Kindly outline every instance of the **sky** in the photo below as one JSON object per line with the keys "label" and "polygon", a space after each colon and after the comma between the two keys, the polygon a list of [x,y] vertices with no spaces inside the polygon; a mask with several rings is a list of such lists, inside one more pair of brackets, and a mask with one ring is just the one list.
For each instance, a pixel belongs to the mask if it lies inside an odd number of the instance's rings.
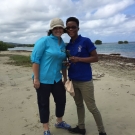
{"label": "sky", "polygon": [[[122,41],[135,41],[135,0],[58,0],[4,0],[0,0],[0,41],[17,43],[28,44],[33,44],[40,38],[47,35],[47,31],[48,31],[50,26],[50,22],[52,19],[57,17],[62,19],[65,23],[67,18],[73,16],[78,18],[80,22],[79,28],[79,34],[86,37],[90,38],[93,43],[96,40],[100,40],[104,43],[108,43]],[[63,40],[67,43],[70,39],[67,34],[62,35]]]}

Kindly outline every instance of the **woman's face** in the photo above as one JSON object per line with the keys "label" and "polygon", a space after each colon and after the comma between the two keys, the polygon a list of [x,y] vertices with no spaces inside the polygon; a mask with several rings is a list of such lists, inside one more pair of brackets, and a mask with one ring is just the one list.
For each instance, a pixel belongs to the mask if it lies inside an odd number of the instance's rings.
{"label": "woman's face", "polygon": [[67,32],[70,37],[73,38],[77,37],[78,35],[78,31],[79,29],[77,23],[73,21],[69,21],[68,23],[67,21],[66,28]]}
{"label": "woman's face", "polygon": [[55,27],[54,29],[53,27],[52,33],[54,36],[61,37],[62,33],[63,35],[64,29],[61,27]]}

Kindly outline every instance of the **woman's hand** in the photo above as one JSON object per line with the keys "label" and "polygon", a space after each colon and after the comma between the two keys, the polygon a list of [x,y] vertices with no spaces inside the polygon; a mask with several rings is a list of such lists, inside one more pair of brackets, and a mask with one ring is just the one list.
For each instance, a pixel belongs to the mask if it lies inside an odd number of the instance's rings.
{"label": "woman's hand", "polygon": [[71,56],[73,57],[69,57],[69,60],[73,63],[79,62],[79,57]]}
{"label": "woman's hand", "polygon": [[34,79],[33,84],[34,84],[34,88],[37,89],[40,87],[40,83],[39,79]]}
{"label": "woman's hand", "polygon": [[64,67],[65,65],[68,69],[70,65],[70,63],[67,59],[67,61],[63,61]]}
{"label": "woman's hand", "polygon": [[63,79],[63,83],[65,86],[65,84],[67,80],[68,79]]}

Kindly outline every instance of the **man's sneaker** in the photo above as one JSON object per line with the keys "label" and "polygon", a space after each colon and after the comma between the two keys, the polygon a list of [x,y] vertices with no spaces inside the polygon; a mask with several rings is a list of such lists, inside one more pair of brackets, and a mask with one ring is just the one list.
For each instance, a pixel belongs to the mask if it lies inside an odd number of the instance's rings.
{"label": "man's sneaker", "polygon": [[43,132],[45,133],[42,135],[51,135],[50,131],[48,130]]}
{"label": "man's sneaker", "polygon": [[62,122],[55,124],[55,127],[57,128],[68,129],[72,127],[64,121],[63,120]]}
{"label": "man's sneaker", "polygon": [[75,134],[80,134],[85,135],[86,131],[85,129],[81,129],[77,126],[74,128],[72,128],[68,129],[69,132]]}
{"label": "man's sneaker", "polygon": [[99,133],[99,135],[108,135],[105,133]]}

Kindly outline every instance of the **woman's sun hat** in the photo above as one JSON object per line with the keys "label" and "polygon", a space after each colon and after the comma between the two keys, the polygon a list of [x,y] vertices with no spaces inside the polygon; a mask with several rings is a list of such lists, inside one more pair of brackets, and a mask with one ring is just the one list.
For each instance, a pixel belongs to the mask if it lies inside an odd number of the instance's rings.
{"label": "woman's sun hat", "polygon": [[59,18],[55,18],[51,20],[50,26],[50,30],[51,30],[56,27],[60,27],[65,28],[64,26],[64,22],[60,19]]}

